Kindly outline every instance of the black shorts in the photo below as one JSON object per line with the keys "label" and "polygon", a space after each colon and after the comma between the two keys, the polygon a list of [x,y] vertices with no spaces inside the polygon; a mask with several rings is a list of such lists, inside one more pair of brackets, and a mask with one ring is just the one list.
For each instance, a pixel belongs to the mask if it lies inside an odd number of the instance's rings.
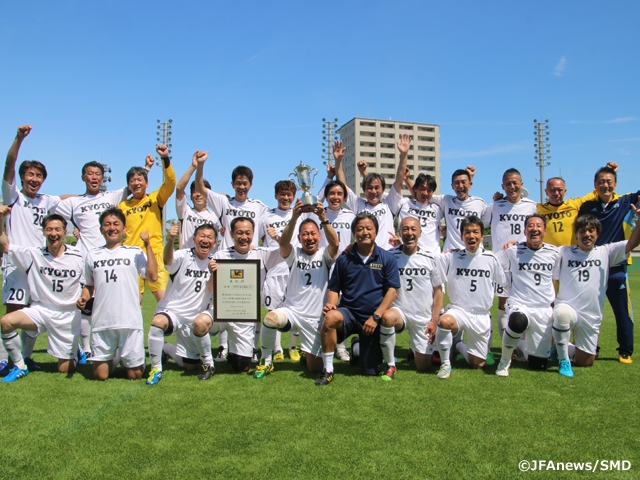
{"label": "black shorts", "polygon": [[364,375],[378,375],[380,371],[380,366],[382,362],[382,353],[380,343],[380,330],[378,325],[372,335],[366,335],[362,333],[362,327],[367,319],[360,320],[353,316],[350,310],[344,307],[339,307],[337,310],[343,315],[343,334],[338,333],[338,343],[342,342],[351,335],[355,334],[359,336],[359,347],[360,351],[359,358],[359,362],[361,370]]}

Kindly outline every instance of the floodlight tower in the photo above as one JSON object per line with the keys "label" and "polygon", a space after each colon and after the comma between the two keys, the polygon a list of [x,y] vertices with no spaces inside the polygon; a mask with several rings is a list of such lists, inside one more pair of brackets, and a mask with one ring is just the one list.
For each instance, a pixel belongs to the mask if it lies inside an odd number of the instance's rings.
{"label": "floodlight tower", "polygon": [[[112,177],[110,176],[103,176],[103,180],[101,186],[99,187],[99,191],[104,193],[107,189],[107,183],[112,181]],[[112,168],[108,165],[104,163],[102,165],[105,173],[112,173]]]}
{"label": "floodlight tower", "polygon": [[540,183],[540,203],[543,203],[544,199],[544,170],[545,166],[549,166],[551,164],[547,160],[551,158],[550,154],[550,143],[545,143],[549,141],[549,121],[548,119],[543,122],[539,122],[534,118],[534,146],[536,149],[536,154],[534,157],[536,164],[539,168],[540,174],[540,178],[535,180]]}
{"label": "floodlight tower", "polygon": [[325,118],[322,119],[323,124],[323,128],[322,132],[323,136],[322,151],[323,164],[329,166],[333,165],[333,141],[337,140],[338,136],[334,132],[337,128],[338,119],[328,120]]}
{"label": "floodlight tower", "polygon": [[[170,119],[166,122],[162,122],[158,118],[157,123],[157,128],[156,137],[157,142],[167,146],[170,160],[173,158],[170,154],[172,145],[171,143],[172,127],[172,119]],[[165,240],[166,232],[165,233],[166,217],[166,208],[162,208],[162,223],[163,241]],[[156,165],[162,167],[162,161],[160,157],[156,156]],[[163,170],[162,179],[164,184],[164,168]]]}

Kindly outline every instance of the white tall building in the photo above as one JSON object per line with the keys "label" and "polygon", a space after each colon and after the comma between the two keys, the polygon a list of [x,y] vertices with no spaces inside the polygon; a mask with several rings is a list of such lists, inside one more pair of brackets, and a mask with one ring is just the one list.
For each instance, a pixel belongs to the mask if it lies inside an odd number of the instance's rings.
{"label": "white tall building", "polygon": [[[362,179],[356,166],[358,161],[365,160],[368,164],[367,173],[377,172],[385,178],[387,192],[394,181],[399,157],[396,143],[401,134],[409,134],[413,137],[407,161],[407,166],[412,172],[411,177],[413,181],[421,172],[434,176],[438,184],[438,194],[440,190],[440,166],[439,125],[385,120],[379,120],[355,117],[337,130],[346,150],[343,160],[343,166],[349,188],[360,196],[364,196],[361,186]],[[404,196],[410,196],[410,192],[403,185],[403,192]]]}

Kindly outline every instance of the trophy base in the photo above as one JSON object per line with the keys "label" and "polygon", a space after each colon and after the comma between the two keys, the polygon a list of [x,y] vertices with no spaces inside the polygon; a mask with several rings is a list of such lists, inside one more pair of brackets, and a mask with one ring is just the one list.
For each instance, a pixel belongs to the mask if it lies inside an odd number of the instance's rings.
{"label": "trophy base", "polygon": [[314,211],[317,205],[317,197],[311,194],[307,191],[302,195],[301,200],[303,204],[301,211],[305,213],[309,213]]}

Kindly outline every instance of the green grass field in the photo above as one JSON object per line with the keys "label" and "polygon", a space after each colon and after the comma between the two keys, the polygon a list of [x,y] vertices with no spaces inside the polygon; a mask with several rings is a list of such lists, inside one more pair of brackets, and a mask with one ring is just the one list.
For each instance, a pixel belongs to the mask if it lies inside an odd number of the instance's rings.
{"label": "green grass field", "polygon": [[[33,357],[44,369],[12,384],[0,384],[2,411],[0,478],[131,478],[257,478],[292,479],[303,478],[474,479],[485,478],[640,478],[640,354],[634,365],[620,365],[617,360],[614,320],[607,304],[600,340],[601,354],[593,369],[575,369],[575,379],[558,376],[556,362],[547,373],[531,372],[514,364],[509,379],[494,376],[495,366],[476,372],[457,362],[450,380],[437,380],[435,373],[417,374],[410,363],[401,360],[395,382],[359,376],[357,370],[337,360],[335,382],[321,389],[300,365],[288,363],[277,365],[274,373],[259,381],[246,374],[232,374],[228,364],[219,365],[213,380],[203,383],[170,363],[162,381],[154,387],[124,379],[122,372],[103,384],[91,380],[91,366],[83,366],[71,379],[55,372],[55,360],[46,354],[46,339],[39,339]],[[521,460],[551,460],[555,462],[595,462],[599,460],[627,460],[632,463],[629,471],[570,472],[566,471],[520,472],[518,465]],[[398,339],[397,357],[402,360],[407,354],[408,338],[405,332]],[[144,318],[149,325],[155,303],[151,295],[145,295]],[[640,292],[640,272],[630,276],[633,292]],[[493,352],[500,353],[495,338]]]}

